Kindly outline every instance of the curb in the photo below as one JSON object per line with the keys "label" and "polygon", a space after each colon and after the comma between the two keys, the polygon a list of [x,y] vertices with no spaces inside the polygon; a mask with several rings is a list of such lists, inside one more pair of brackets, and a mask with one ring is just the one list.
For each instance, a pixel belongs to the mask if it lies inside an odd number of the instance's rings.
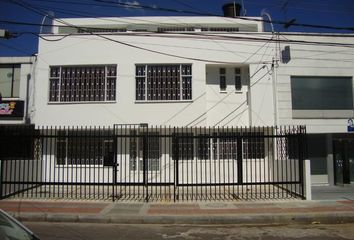
{"label": "curb", "polygon": [[19,220],[25,222],[48,222],[83,223],[104,223],[127,224],[224,224],[296,224],[329,224],[350,223],[354,223],[354,213],[331,212],[329,213],[289,214],[256,214],[225,215],[213,215],[191,216],[143,216],[111,215],[101,216],[72,214],[57,214],[35,213],[29,213],[11,214]]}

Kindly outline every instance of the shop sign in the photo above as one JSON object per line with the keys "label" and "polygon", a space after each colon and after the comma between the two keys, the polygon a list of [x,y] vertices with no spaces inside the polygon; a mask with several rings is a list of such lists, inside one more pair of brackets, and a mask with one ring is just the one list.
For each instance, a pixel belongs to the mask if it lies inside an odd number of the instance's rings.
{"label": "shop sign", "polygon": [[24,101],[14,100],[4,100],[0,102],[0,119],[5,118],[23,118],[24,114]]}

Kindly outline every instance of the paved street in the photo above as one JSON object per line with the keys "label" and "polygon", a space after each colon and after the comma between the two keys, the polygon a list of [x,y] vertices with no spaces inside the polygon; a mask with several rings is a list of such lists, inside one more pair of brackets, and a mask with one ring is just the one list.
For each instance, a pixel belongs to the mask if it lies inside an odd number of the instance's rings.
{"label": "paved street", "polygon": [[291,239],[332,240],[347,239],[354,239],[354,224],[326,225],[317,224],[303,225],[292,225],[274,226],[258,225],[252,226],[242,225],[195,225],[191,226],[187,225],[165,225],[155,224],[151,225],[147,224],[136,225],[118,224],[101,224],[79,223],[55,223],[27,222],[24,224],[34,231],[43,240],[90,240],[103,239],[108,240],[133,239],[149,239],[153,240],[166,239],[171,239],[175,240],[182,239],[226,239],[230,240],[243,239],[262,239],[266,240]]}

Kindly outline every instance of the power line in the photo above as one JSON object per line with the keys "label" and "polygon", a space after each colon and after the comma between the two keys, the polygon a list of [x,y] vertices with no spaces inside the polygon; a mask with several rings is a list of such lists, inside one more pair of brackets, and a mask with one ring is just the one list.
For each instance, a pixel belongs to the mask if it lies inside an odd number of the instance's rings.
{"label": "power line", "polygon": [[[231,62],[218,61],[214,61],[202,59],[192,58],[188,58],[171,54],[168,54],[153,50],[144,48],[130,44],[127,44],[123,42],[115,40],[105,37],[101,36],[104,34],[95,34],[89,33],[93,35],[103,38],[107,40],[112,41],[132,47],[139,48],[139,49],[148,51],[158,53],[169,56],[198,61],[203,61],[219,63],[229,63]],[[297,41],[286,39],[285,42],[296,43],[317,44],[321,44],[321,45],[325,44],[329,44],[331,46],[345,46],[349,47],[354,45],[352,44],[331,43],[321,42],[317,42],[301,41]],[[269,41],[275,41],[271,39],[252,38],[252,40],[256,41],[260,41],[264,40]],[[27,6],[26,8],[30,10],[40,14],[43,15],[44,13],[39,12],[39,11]],[[70,24],[66,23],[65,21],[61,21],[61,23],[69,25],[69,27],[74,27],[80,29],[82,29],[80,27]],[[43,40],[50,41],[59,41],[62,39],[51,40],[41,37]],[[249,38],[242,38],[244,39],[251,40],[251,38],[247,37]],[[216,37],[214,34],[210,36]],[[240,38],[238,35],[237,39],[239,40]],[[222,36],[223,39],[226,36]],[[228,39],[231,36],[227,36]],[[207,35],[203,34],[201,34],[205,36]],[[219,38],[220,38],[220,36],[216,36]],[[194,36],[197,34],[193,34]],[[21,6],[23,6],[22,3]],[[234,38],[236,37],[231,37]]]}
{"label": "power line", "polygon": [[[207,60],[196,58],[185,57],[173,54],[165,53],[158,51],[145,48],[131,44],[116,40],[103,36],[104,35],[89,33],[92,35],[97,36],[104,39],[127,46],[146,51],[163,55],[173,57],[190,60],[207,62],[220,63],[232,63],[230,62],[219,61],[211,60]],[[21,3],[23,2],[11,0],[13,2],[29,10],[41,15],[45,14],[29,5],[28,5]],[[65,25],[71,26],[75,28],[80,29],[80,27],[70,24],[62,20],[58,19],[55,20],[62,23]],[[48,17],[54,20],[55,19],[51,16]]]}
{"label": "power line", "polygon": [[[141,42],[134,42],[130,41],[130,43],[142,44],[147,45],[152,45],[168,47],[173,47],[186,49],[187,48],[203,50],[210,51],[222,51],[226,52],[233,53],[232,51],[228,50],[224,50],[205,48],[191,47],[185,46],[181,46],[162,44],[151,43]],[[328,61],[339,62],[337,61],[348,62],[354,62],[354,58],[345,58],[347,59],[339,58],[318,58],[308,57],[304,56],[306,57],[292,57],[292,60],[305,60]],[[237,51],[237,53],[242,53],[256,55],[262,55],[261,60],[257,61],[258,64],[263,63],[267,63],[271,61],[262,61],[263,57],[266,56],[274,56],[274,54],[267,54],[266,51],[270,46],[269,44],[264,52],[265,53],[258,53],[258,52],[262,47],[257,50],[257,53],[255,52]],[[43,39],[47,41],[59,41],[62,39],[52,39],[54,40],[47,39],[41,36],[39,36]],[[321,55],[322,54],[326,54],[335,53],[335,52],[322,51]],[[250,59],[248,57],[247,60],[245,60],[240,64],[244,63]],[[81,37],[84,39],[90,39],[87,37]],[[350,54],[351,53],[347,53],[347,55],[353,55],[354,53]],[[308,50],[300,50],[305,52]],[[69,35],[64,35],[65,38]],[[299,50],[293,50],[296,51],[301,51]],[[255,63],[253,62],[247,62],[250,63]],[[31,34],[35,34],[33,33],[28,33]]]}
{"label": "power line", "polygon": [[[232,36],[228,35],[224,36],[210,34],[198,33],[199,32],[193,33],[187,33],[183,32],[177,33],[168,33],[166,32],[162,33],[158,33],[161,35],[156,35],[156,33],[133,33],[135,32],[127,33],[123,32],[115,33],[101,33],[99,34],[90,32],[65,34],[66,35],[71,35],[71,36],[87,34],[96,35],[112,35],[110,36],[119,35],[131,35],[138,36],[161,37],[168,37],[183,38],[182,35],[186,36],[190,36],[203,39],[209,39],[205,37],[210,37],[216,40],[239,40],[259,42],[266,41],[275,42],[296,44],[305,45],[317,45],[328,46],[343,47],[354,48],[354,44],[348,43],[329,42],[317,41],[295,40],[290,39],[284,40],[286,39],[275,39],[254,37]],[[37,26],[41,24],[29,23],[23,23],[19,22],[9,21],[0,20],[0,22],[9,24]],[[42,26],[72,27],[83,31],[87,31],[87,28],[75,26],[75,25],[64,26],[60,25],[49,25],[45,24]],[[101,28],[91,28],[94,29],[103,29]],[[243,35],[243,33],[239,33],[239,35]],[[58,35],[65,35],[63,34],[55,34]],[[340,37],[346,37],[345,35]],[[351,35],[347,37],[352,37]]]}
{"label": "power line", "polygon": [[[209,112],[211,110],[216,107],[216,106],[222,102],[229,96],[233,93],[233,91],[229,91],[231,92],[229,93],[221,99],[211,107],[204,112],[204,113],[200,115],[192,121],[187,124],[186,126],[188,126],[192,124],[199,119]],[[251,80],[258,72],[266,67],[266,65],[263,65],[263,66],[254,72],[250,78]],[[255,81],[257,82],[260,80]]]}
{"label": "power line", "polygon": [[[185,57],[173,54],[164,53],[159,51],[149,49],[141,47],[127,43],[120,41],[112,39],[111,39],[100,34],[95,34],[91,33],[89,34],[94,35],[105,39],[111,41],[118,43],[135,48],[136,48],[147,51],[164,55],[174,57],[191,60],[207,62],[222,63],[231,63],[229,62],[221,61],[209,60],[194,58]],[[44,13],[33,8],[34,7],[23,5],[25,4],[21,4],[21,2],[16,1],[15,3],[18,4],[23,7],[32,11],[36,12],[37,14],[44,15]],[[56,20],[66,25],[68,25],[75,28],[80,29],[80,27],[70,24],[62,20]],[[54,19],[51,15],[50,18]],[[56,41],[60,41],[60,39],[58,40],[54,40]],[[319,42],[322,44],[323,44],[323,42]],[[14,2],[14,0],[10,0],[12,1]],[[42,39],[46,40],[45,38]]]}
{"label": "power line", "polygon": [[[196,61],[206,62],[224,64],[236,64],[236,62],[219,61],[208,59],[203,59],[191,57],[186,57],[174,54],[167,53],[142,47],[138,46],[128,43],[110,38],[100,34],[88,33],[91,35],[93,35],[112,42],[118,43],[122,45],[123,45],[137,49],[143,50],[149,52],[176,58],[184,59]],[[20,1],[10,0],[13,2],[29,10],[41,15],[45,15],[46,14],[40,11],[41,10],[36,9],[29,5],[24,4]],[[72,24],[66,22],[62,20],[55,20],[57,21],[65,25],[67,25],[78,29],[82,29],[81,28]],[[54,20],[54,17],[50,16],[47,16],[50,18]],[[41,37],[42,39],[46,40],[45,38]]]}
{"label": "power line", "polygon": [[[221,15],[206,13],[201,13],[196,11],[182,10],[175,9],[169,8],[164,8],[155,6],[151,6],[139,4],[126,3],[110,1],[106,0],[95,0],[93,1],[111,5],[112,6],[128,8],[132,8],[136,9],[139,8],[157,11],[161,11],[179,13],[183,13],[200,16],[207,16],[224,17]],[[343,30],[354,31],[354,27],[342,27],[325,25],[321,25],[302,23],[297,23],[295,22],[290,25],[294,26],[307,27],[325,29],[339,30]],[[252,21],[270,23],[284,25],[289,23],[285,21],[273,20],[259,19],[243,17],[238,17],[235,19],[241,19],[247,21]],[[103,7],[105,6],[91,3],[64,2],[52,0],[46,0],[52,2],[57,2],[71,4],[79,4],[84,5],[99,6]],[[12,1],[14,0],[9,0]]]}

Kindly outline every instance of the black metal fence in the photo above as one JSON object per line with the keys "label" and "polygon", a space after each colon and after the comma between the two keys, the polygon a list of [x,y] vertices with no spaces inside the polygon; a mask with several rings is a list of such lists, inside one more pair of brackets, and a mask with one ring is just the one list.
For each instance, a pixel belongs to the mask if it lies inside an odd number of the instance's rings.
{"label": "black metal fence", "polygon": [[150,127],[143,125],[116,125],[112,128],[102,127],[42,127],[36,128],[32,125],[11,126],[7,125],[0,125],[1,197],[48,198],[91,199],[154,201],[267,199],[304,198],[303,166],[306,132],[304,126],[282,127],[218,128]]}

